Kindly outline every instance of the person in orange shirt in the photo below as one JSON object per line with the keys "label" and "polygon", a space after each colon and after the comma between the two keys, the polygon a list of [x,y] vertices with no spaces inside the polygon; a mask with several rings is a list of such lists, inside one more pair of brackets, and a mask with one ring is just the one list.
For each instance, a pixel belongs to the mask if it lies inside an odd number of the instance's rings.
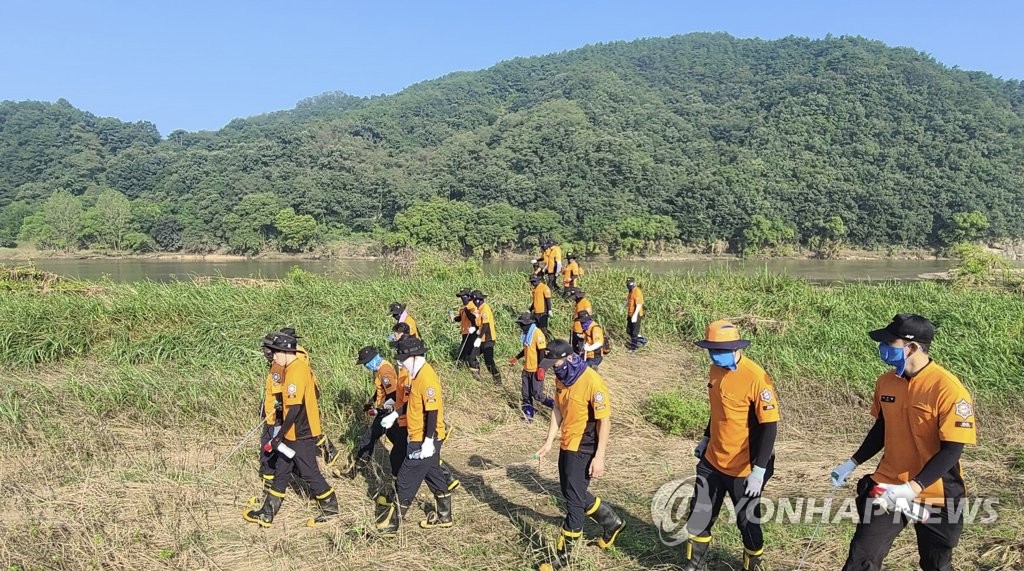
{"label": "person in orange shirt", "polygon": [[532,423],[535,413],[533,404],[535,400],[550,408],[553,407],[553,399],[544,395],[544,385],[545,369],[538,367],[547,346],[546,335],[536,322],[534,314],[524,313],[518,317],[517,322],[522,331],[521,339],[522,349],[516,356],[509,359],[509,364],[513,366],[517,364],[519,359],[523,360],[521,400],[525,423]]}
{"label": "person in orange shirt", "polygon": [[279,332],[263,340],[263,346],[271,351],[273,363],[279,376],[273,381],[281,386],[281,413],[283,418],[272,439],[265,445],[265,449],[279,451],[272,487],[266,490],[263,505],[258,509],[249,510],[243,513],[244,520],[269,528],[278,511],[294,473],[303,479],[320,506],[321,514],[307,523],[311,526],[326,523],[339,516],[337,499],[334,490],[327,483],[318,467],[316,442],[321,436],[320,418],[315,378],[307,360],[297,356],[298,343],[295,336]]}
{"label": "person in orange shirt", "polygon": [[744,545],[743,566],[744,571],[764,571],[760,497],[765,485],[774,472],[774,447],[780,415],[779,404],[773,382],[763,369],[743,354],[742,350],[749,346],[749,341],[741,339],[737,327],[727,321],[715,321],[708,325],[704,340],[694,342],[697,346],[708,350],[712,363],[709,374],[710,419],[703,438],[694,450],[698,459],[696,487],[690,503],[686,529],[688,535],[683,552],[685,571],[698,571],[712,541],[711,530],[719,514],[725,495],[729,496],[734,506],[737,524]]}
{"label": "person in orange shirt", "polygon": [[547,265],[545,269],[548,286],[554,291],[558,291],[559,287],[557,276],[562,272],[563,260],[563,255],[561,247],[556,243],[551,240],[547,241],[548,246],[546,250],[546,256]]}
{"label": "person in orange shirt", "polygon": [[929,353],[936,327],[926,318],[915,314],[897,314],[885,328],[871,331],[868,336],[878,344],[881,360],[893,368],[877,378],[871,412],[876,420],[860,447],[851,458],[833,470],[831,477],[833,486],[842,486],[857,466],[884,450],[882,458],[874,472],[861,478],[857,485],[857,504],[860,517],[843,570],[880,570],[894,540],[910,521],[915,521],[920,566],[925,571],[952,571],[952,552],[963,530],[963,505],[966,491],[960,461],[964,446],[976,444],[976,422],[972,397],[958,378],[931,359]]}
{"label": "person in orange shirt", "polygon": [[582,347],[584,343],[583,336],[583,331],[579,319],[579,315],[583,311],[593,314],[593,308],[592,304],[583,291],[578,288],[571,288],[568,292],[568,297],[575,303],[574,307],[572,329],[570,336],[570,341],[576,353],[583,353]]}
{"label": "person in orange shirt", "polygon": [[425,480],[435,499],[435,508],[419,526],[423,528],[450,528],[454,523],[452,512],[452,496],[447,479],[440,463],[441,449],[446,436],[442,390],[438,375],[425,359],[426,347],[419,338],[408,336],[397,343],[396,357],[404,370],[408,371],[411,383],[406,408],[408,436],[408,453],[399,470],[396,485],[397,501],[389,506],[387,513],[377,524],[377,531],[384,535],[395,535],[421,485]]}
{"label": "person in orange shirt", "polygon": [[549,320],[551,309],[551,288],[538,276],[530,276],[529,281],[532,287],[532,301],[530,309],[536,324],[543,332],[546,337],[550,335],[548,328]]}
{"label": "person in orange shirt", "polygon": [[563,276],[563,285],[566,289],[578,287],[578,278],[584,274],[584,269],[577,263],[577,256],[573,253],[568,253],[566,257],[568,262],[562,272]]}
{"label": "person in orange shirt", "polygon": [[496,333],[494,315],[490,306],[486,301],[486,295],[479,290],[475,290],[470,294],[477,309],[476,316],[476,332],[477,336],[473,343],[473,350],[470,356],[469,363],[470,370],[475,378],[480,379],[480,367],[478,358],[482,355],[487,368],[496,384],[501,382],[501,374],[494,359],[494,350],[496,342]]}
{"label": "person in orange shirt", "polygon": [[389,312],[396,321],[396,323],[404,323],[408,325],[409,329],[409,334],[415,337],[419,337],[419,333],[416,322],[408,312],[406,304],[398,302],[392,302],[389,307]]}
{"label": "person in orange shirt", "polygon": [[472,299],[472,292],[469,288],[464,288],[455,295],[461,300],[461,305],[456,316],[453,311],[451,317],[453,322],[460,324],[461,340],[457,360],[468,364],[470,355],[473,349],[474,343],[477,336],[476,321],[476,316],[477,308]]}
{"label": "person in orange shirt", "polygon": [[[366,346],[358,350],[356,364],[364,366],[373,374],[375,391],[373,400],[363,407],[372,418],[370,433],[365,443],[356,450],[355,461],[360,462],[364,457],[371,458],[377,441],[388,431],[380,423],[385,415],[394,411],[397,398],[397,393],[399,386],[398,374],[392,364],[383,359],[376,347]],[[390,433],[389,440],[396,440],[398,436],[394,433]]]}
{"label": "person in orange shirt", "polygon": [[629,352],[634,352],[641,346],[647,344],[647,339],[641,335],[641,324],[642,318],[645,314],[644,303],[644,297],[641,289],[637,286],[635,278],[629,277],[626,281],[626,285],[628,293],[626,305],[627,319],[627,333],[630,338]]}
{"label": "person in orange shirt", "polygon": [[605,340],[604,330],[592,317],[588,311],[583,310],[578,313],[577,322],[583,331],[583,338],[582,353],[588,365],[596,371],[602,362],[605,355],[609,353],[608,346]]}
{"label": "person in orange shirt", "polygon": [[556,438],[560,443],[558,462],[560,488],[567,507],[553,561],[540,568],[562,569],[569,565],[573,546],[583,535],[584,519],[588,516],[601,526],[602,534],[597,543],[601,549],[611,548],[625,524],[609,503],[589,492],[590,479],[604,476],[607,451],[610,437],[611,395],[603,378],[575,353],[568,341],[556,339],[549,343],[544,359],[538,366],[555,374],[555,405],[552,411],[551,422],[545,443],[535,454],[535,458],[541,459],[550,451]]}

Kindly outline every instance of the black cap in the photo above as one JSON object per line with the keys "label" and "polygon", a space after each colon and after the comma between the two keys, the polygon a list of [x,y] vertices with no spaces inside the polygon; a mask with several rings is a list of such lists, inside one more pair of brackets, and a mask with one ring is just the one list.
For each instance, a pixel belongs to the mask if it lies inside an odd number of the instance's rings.
{"label": "black cap", "polygon": [[396,316],[400,315],[406,310],[406,305],[402,303],[395,301],[397,302],[392,302],[389,306],[389,311],[391,315]]}
{"label": "black cap", "polygon": [[528,325],[535,324],[536,320],[532,313],[526,312],[520,314],[517,319],[517,323],[521,325]]}
{"label": "black cap", "polygon": [[484,299],[487,297],[482,291],[478,290],[473,290],[471,293],[471,297],[474,299]]}
{"label": "black cap", "polygon": [[576,287],[571,287],[566,290],[568,295],[572,298],[577,300],[581,299],[585,297],[585,293],[580,289]]}
{"label": "black cap", "polygon": [[471,297],[472,292],[473,291],[468,288],[463,288],[456,293],[456,297],[462,298]]}
{"label": "black cap", "polygon": [[366,346],[359,349],[358,351],[356,365],[365,365],[379,355],[379,351],[374,347],[370,346]]}
{"label": "black cap", "polygon": [[294,336],[285,334],[280,332],[276,332],[266,336],[263,341],[262,346],[276,352],[285,352],[294,353],[297,349],[297,341]]}
{"label": "black cap", "polygon": [[577,257],[575,253],[571,252],[566,255],[567,260],[568,259],[576,259]]}
{"label": "black cap", "polygon": [[634,277],[627,277],[626,280],[626,285],[629,286],[634,286],[636,285],[636,281]]}
{"label": "black cap", "polygon": [[548,343],[544,356],[537,367],[546,369],[550,367],[557,361],[565,358],[571,355],[575,354],[570,343],[561,339],[556,339]]}
{"label": "black cap", "polygon": [[411,335],[411,328],[407,323],[403,322],[397,322],[392,328],[392,332],[399,332],[405,335]]}
{"label": "black cap", "polygon": [[581,322],[591,318],[591,317],[590,313],[586,310],[581,310],[578,314],[576,320]]}
{"label": "black cap", "polygon": [[528,280],[530,283],[535,285],[540,283],[544,280],[541,276],[534,274],[530,276],[529,276]]}
{"label": "black cap", "polygon": [[280,329],[280,333],[292,336],[297,340],[302,338],[302,336],[297,335],[295,328],[291,327],[285,327]]}
{"label": "black cap", "polygon": [[411,356],[420,356],[425,355],[427,349],[423,341],[418,338],[410,336],[405,336],[395,344],[396,352],[396,357],[401,360]]}
{"label": "black cap", "polygon": [[933,341],[936,327],[926,318],[916,314],[897,314],[885,328],[871,331],[868,334],[871,339],[877,342],[886,343],[899,339],[929,344]]}

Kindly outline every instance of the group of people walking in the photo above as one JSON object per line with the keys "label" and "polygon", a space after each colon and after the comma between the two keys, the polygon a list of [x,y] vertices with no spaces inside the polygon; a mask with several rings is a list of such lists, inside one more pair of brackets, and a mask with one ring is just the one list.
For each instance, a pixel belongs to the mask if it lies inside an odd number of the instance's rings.
{"label": "group of people walking", "polygon": [[[951,555],[964,526],[953,504],[965,497],[960,461],[963,445],[975,443],[974,403],[962,383],[928,356],[935,328],[924,316],[900,313],[886,327],[869,332],[883,361],[893,368],[877,379],[871,414],[877,419],[857,451],[831,472],[831,483],[841,487],[858,466],[885,450],[878,467],[856,483],[857,504],[860,516],[843,570],[880,570],[893,540],[908,523],[916,523],[921,567],[927,571],[951,571]],[[560,250],[548,243],[540,269],[528,278],[532,288],[529,308],[517,317],[522,351],[508,359],[511,366],[522,362],[522,413],[526,423],[535,420],[538,404],[551,410],[548,433],[534,457],[543,458],[558,441],[558,474],[566,511],[553,552],[541,569],[563,569],[570,564],[588,516],[601,527],[598,548],[611,548],[626,525],[609,502],[589,491],[590,481],[605,474],[611,431],[612,393],[598,369],[611,347],[586,295],[580,288],[578,265],[561,284],[574,309],[568,340],[550,335],[552,276],[562,270]],[[712,529],[727,496],[732,500],[743,545],[743,570],[765,571],[765,540],[761,527],[760,497],[775,471],[775,450],[781,407],[772,378],[743,352],[750,344],[732,322],[715,320],[695,344],[709,353],[710,365],[707,381],[710,415],[702,440],[695,446],[697,483],[689,507],[681,563],[686,571],[702,569],[712,542]],[[389,341],[395,366],[373,345],[360,348],[355,358],[372,373],[376,392],[364,408],[372,420],[369,434],[354,453],[356,463],[368,461],[379,438],[387,435],[392,489],[375,498],[382,510],[375,529],[384,536],[396,534],[424,481],[434,498],[434,506],[418,524],[425,529],[453,526],[452,492],[461,484],[441,458],[446,435],[444,384],[428,360],[428,350],[406,305],[397,301],[388,308],[395,321]],[[340,455],[322,430],[318,405],[319,387],[296,331],[287,329],[268,334],[261,343],[270,365],[261,412],[267,424],[261,444],[261,473],[266,491],[262,505],[245,511],[245,520],[270,527],[293,475],[302,480],[321,509],[308,523],[314,527],[339,517],[336,495],[319,470],[317,456],[330,466]],[[493,354],[497,337],[494,314],[483,291],[464,288],[455,293],[462,304],[449,315],[462,334],[458,357],[479,380],[481,358],[495,382],[502,379]],[[640,333],[645,298],[632,277],[627,280],[626,323],[631,351],[647,343]],[[935,515],[929,522],[920,516],[922,506]]]}

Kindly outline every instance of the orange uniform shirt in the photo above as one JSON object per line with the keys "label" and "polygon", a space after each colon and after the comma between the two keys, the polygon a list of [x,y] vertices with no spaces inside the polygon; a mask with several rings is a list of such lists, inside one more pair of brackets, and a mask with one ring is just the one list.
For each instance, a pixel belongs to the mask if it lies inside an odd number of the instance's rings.
{"label": "orange uniform shirt", "polygon": [[412,383],[409,372],[404,367],[398,370],[398,389],[395,395],[395,411],[398,411],[400,415],[397,421],[398,426],[403,427],[407,427],[407,411],[404,407],[408,401],[412,387]]}
{"label": "orange uniform shirt", "polygon": [[563,270],[563,283],[564,287],[578,286],[577,281],[580,276],[584,275],[584,271],[574,259],[568,263]]}
{"label": "orange uniform shirt", "polygon": [[[877,379],[871,414],[877,418],[881,413],[885,423],[884,454],[872,477],[877,483],[902,484],[916,476],[924,466],[939,450],[941,441],[976,445],[976,424],[973,399],[958,378],[935,362],[931,362],[909,380],[891,370]],[[965,491],[961,468],[959,462],[951,471],[923,490],[918,499],[930,503],[943,504],[943,499],[962,497]]]}
{"label": "orange uniform shirt", "polygon": [[444,410],[440,381],[435,371],[428,363],[424,363],[412,382],[407,404],[407,426],[410,441],[421,442],[424,438],[426,412],[437,411],[437,425],[435,437],[441,440],[445,439]]}
{"label": "orange uniform shirt", "polygon": [[733,477],[744,477],[750,474],[752,456],[750,442],[754,419],[761,424],[780,421],[779,403],[772,380],[762,368],[747,357],[741,356],[735,371],[712,365],[710,371],[708,388],[710,404],[710,436],[704,458],[718,471]]}
{"label": "orange uniform shirt", "polygon": [[554,245],[546,251],[547,256],[546,259],[547,265],[546,269],[547,273],[557,273],[558,265],[562,258],[562,251],[559,245]]}
{"label": "orange uniform shirt", "polygon": [[583,334],[585,345],[592,345],[596,343],[602,343],[601,347],[594,351],[586,351],[585,357],[592,360],[595,356],[595,352],[599,356],[603,355],[607,352],[607,348],[605,344],[604,331],[595,321],[591,321],[590,327]]}
{"label": "orange uniform shirt", "polygon": [[606,383],[598,372],[588,367],[571,387],[567,387],[560,381],[556,379],[555,386],[556,391],[555,400],[562,417],[560,446],[564,451],[585,451],[590,452],[596,450],[597,442],[596,420],[610,418],[611,410],[611,399]]}
{"label": "orange uniform shirt", "polygon": [[[284,368],[272,361],[265,382],[265,394],[263,403],[264,407],[265,422],[272,424],[279,424],[283,421],[283,417],[280,412],[276,411],[275,404],[281,400],[283,405],[283,390]],[[296,357],[304,361],[309,365],[309,357],[307,351],[299,344],[296,351]],[[316,378],[314,374],[313,380],[316,384]]]}
{"label": "orange uniform shirt", "polygon": [[542,314],[546,313],[546,305],[545,301],[551,299],[551,288],[545,283],[542,282],[533,288],[532,293],[532,311],[536,314]]}
{"label": "orange uniform shirt", "polygon": [[321,433],[320,415],[318,405],[316,381],[307,359],[297,358],[284,368],[282,382],[283,417],[286,418],[293,407],[303,406],[304,410],[293,425],[283,436],[284,440],[293,440],[319,437]]}
{"label": "orange uniform shirt", "polygon": [[398,376],[393,365],[387,361],[383,361],[374,376],[374,381],[376,392],[375,407],[380,408],[389,397],[398,401],[395,397],[398,386]]}
{"label": "orange uniform shirt", "polygon": [[419,331],[415,319],[410,315],[406,314],[406,318],[402,321],[407,324],[410,330],[410,335],[415,337],[419,337]]}
{"label": "orange uniform shirt", "polygon": [[[496,341],[496,331],[494,317],[491,307],[486,301],[478,307],[477,314],[477,332],[482,342]],[[490,335],[485,337],[483,325],[490,324]]]}
{"label": "orange uniform shirt", "polygon": [[530,373],[536,373],[538,366],[537,355],[537,351],[546,349],[547,341],[543,331],[538,327],[536,327],[529,344],[523,342],[524,361],[523,370]]}
{"label": "orange uniform shirt", "polygon": [[593,309],[591,301],[585,297],[576,303],[574,310],[572,331],[578,335],[582,335],[583,331],[580,322],[576,320],[578,317],[580,312],[584,310],[593,315]]}
{"label": "orange uniform shirt", "polygon": [[642,307],[644,303],[644,297],[640,287],[636,286],[630,291],[627,297],[627,318],[631,319],[633,314],[636,310],[637,306],[641,306],[639,315],[642,316],[645,314],[644,307]]}
{"label": "orange uniform shirt", "polygon": [[469,329],[475,326],[475,318],[470,318],[477,313],[477,308],[474,302],[470,301],[460,310],[460,324],[461,334],[465,335],[469,334]]}

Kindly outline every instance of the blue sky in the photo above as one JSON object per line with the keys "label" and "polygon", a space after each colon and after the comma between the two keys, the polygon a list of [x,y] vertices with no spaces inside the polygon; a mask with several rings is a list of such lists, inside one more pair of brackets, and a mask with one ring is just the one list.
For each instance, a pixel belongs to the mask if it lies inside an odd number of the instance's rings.
{"label": "blue sky", "polygon": [[411,84],[459,70],[483,69],[505,59],[569,50],[590,43],[707,31],[724,31],[739,37],[777,38],[787,36],[859,35],[925,51],[947,65],[985,71],[1005,78],[1024,79],[1024,3],[1012,2],[784,1],[539,1],[502,2],[441,0],[356,2],[306,1],[89,1],[4,0],[0,5],[0,100],[54,100],[63,97],[79,108],[104,116],[153,121],[164,135],[175,129],[218,129],[232,119],[292,107],[300,99],[335,89],[357,95],[393,93]]}

